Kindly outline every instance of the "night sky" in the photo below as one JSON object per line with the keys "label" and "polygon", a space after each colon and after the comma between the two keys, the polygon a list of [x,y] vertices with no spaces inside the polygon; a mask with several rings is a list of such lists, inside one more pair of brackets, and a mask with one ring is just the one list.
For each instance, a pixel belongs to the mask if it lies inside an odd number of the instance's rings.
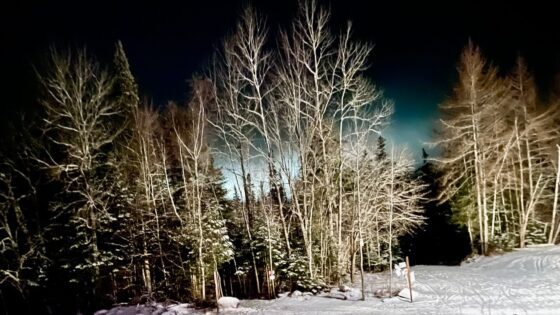
{"label": "night sky", "polygon": [[[348,19],[353,21],[355,38],[373,42],[375,46],[370,62],[372,67],[368,74],[396,105],[393,125],[385,134],[399,143],[408,143],[414,153],[419,156],[421,142],[429,140],[433,121],[436,117],[438,103],[451,93],[456,76],[455,68],[460,52],[470,38],[482,48],[483,53],[497,65],[506,70],[510,67],[518,54],[525,56],[541,87],[551,87],[556,73],[560,72],[560,30],[557,13],[550,0],[521,5],[504,1],[491,4],[471,1],[451,1],[447,5],[437,1],[418,1],[410,2],[384,1],[332,0],[330,4],[333,16],[332,29],[340,31]],[[84,46],[103,63],[110,62],[116,40],[122,40],[141,93],[160,106],[170,100],[184,101],[188,95],[188,80],[194,73],[201,72],[220,42],[232,29],[242,8],[250,1],[205,0],[201,1],[112,1],[83,1],[67,2],[45,1],[34,3],[17,2],[0,4],[1,43],[0,47],[2,90],[2,120],[13,119],[15,113],[22,110],[27,112],[36,110],[37,89],[33,67],[40,68],[50,44],[60,48]],[[297,2],[293,0],[281,1],[252,1],[258,11],[267,16],[271,30],[275,32],[277,24],[286,26],[295,13]]]}

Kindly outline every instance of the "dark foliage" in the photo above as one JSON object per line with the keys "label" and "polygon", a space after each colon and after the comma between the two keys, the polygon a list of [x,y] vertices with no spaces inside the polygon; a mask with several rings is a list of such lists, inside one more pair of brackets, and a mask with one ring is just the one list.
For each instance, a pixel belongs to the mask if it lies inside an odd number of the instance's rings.
{"label": "dark foliage", "polygon": [[451,207],[448,202],[441,203],[437,198],[441,190],[437,181],[439,174],[433,163],[427,161],[428,156],[423,149],[424,164],[417,170],[416,174],[422,181],[428,185],[426,199],[423,204],[426,218],[425,225],[423,226],[413,234],[409,234],[401,237],[400,242],[403,255],[409,256],[411,264],[416,265],[420,264],[433,265],[458,265],[466,257],[471,253],[471,249],[469,237],[465,227],[461,227],[453,222]]}

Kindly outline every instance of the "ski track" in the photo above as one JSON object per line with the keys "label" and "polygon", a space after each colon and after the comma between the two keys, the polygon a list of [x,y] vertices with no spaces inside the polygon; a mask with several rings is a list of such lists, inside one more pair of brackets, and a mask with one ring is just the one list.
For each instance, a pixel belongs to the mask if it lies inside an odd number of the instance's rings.
{"label": "ski track", "polygon": [[[500,256],[482,257],[477,261],[460,266],[416,266],[412,268],[416,275],[416,282],[412,288],[419,295],[414,304],[395,298],[383,301],[372,296],[376,289],[386,287],[388,274],[366,274],[368,296],[365,302],[333,299],[322,296],[316,296],[304,298],[284,298],[273,301],[242,301],[241,305],[245,309],[232,313],[247,314],[410,314],[518,314],[560,314],[560,245],[517,250]],[[405,287],[404,281],[395,277],[397,287]],[[358,288],[360,283],[355,283],[354,287]]]}

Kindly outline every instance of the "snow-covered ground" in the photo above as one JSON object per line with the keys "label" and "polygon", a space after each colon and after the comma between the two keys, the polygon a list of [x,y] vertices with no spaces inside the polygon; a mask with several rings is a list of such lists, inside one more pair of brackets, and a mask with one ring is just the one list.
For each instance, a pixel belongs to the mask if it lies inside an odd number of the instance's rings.
{"label": "snow-covered ground", "polygon": [[[291,297],[283,296],[275,300],[242,300],[238,309],[222,311],[228,314],[511,314],[560,314],[560,246],[547,246],[519,250],[499,256],[489,257],[482,257],[473,262],[454,267],[440,266],[413,266],[416,280],[413,286],[413,303],[399,297],[383,299],[375,298],[374,293],[378,290],[386,288],[388,273],[366,275],[366,301],[359,301],[359,284],[355,284],[348,292],[340,292],[336,289],[316,295],[306,294]],[[404,279],[397,277],[395,287],[405,288]],[[168,315],[193,313],[193,309],[184,308],[185,313],[169,311]]]}

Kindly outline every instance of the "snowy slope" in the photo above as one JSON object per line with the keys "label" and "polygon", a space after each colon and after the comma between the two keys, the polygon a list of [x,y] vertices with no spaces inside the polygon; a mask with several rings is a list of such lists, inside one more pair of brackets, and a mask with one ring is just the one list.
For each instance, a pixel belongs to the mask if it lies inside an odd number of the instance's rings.
{"label": "snowy slope", "polygon": [[[560,245],[518,250],[501,256],[483,257],[474,262],[455,267],[437,266],[413,266],[417,281],[412,288],[417,296],[413,304],[398,297],[382,300],[372,296],[376,290],[386,288],[388,274],[369,274],[366,278],[367,283],[366,287],[367,293],[366,301],[359,301],[360,295],[356,283],[350,292],[339,292],[335,288],[328,293],[312,296],[306,294],[296,297],[283,297],[272,301],[256,300],[243,300],[238,309],[222,312],[229,314],[520,314],[560,314]],[[395,287],[404,288],[404,280],[396,279]]]}

